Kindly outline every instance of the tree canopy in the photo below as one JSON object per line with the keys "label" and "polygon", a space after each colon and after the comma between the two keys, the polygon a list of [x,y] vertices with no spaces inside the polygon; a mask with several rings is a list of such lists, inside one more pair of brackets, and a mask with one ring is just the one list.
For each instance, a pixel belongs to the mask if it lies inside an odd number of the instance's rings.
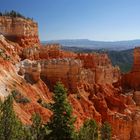
{"label": "tree canopy", "polygon": [[33,20],[33,18],[26,17],[20,13],[13,10],[9,11],[8,13],[8,11],[2,12],[0,12],[0,16],[4,16],[16,18],[17,17],[30,20]]}

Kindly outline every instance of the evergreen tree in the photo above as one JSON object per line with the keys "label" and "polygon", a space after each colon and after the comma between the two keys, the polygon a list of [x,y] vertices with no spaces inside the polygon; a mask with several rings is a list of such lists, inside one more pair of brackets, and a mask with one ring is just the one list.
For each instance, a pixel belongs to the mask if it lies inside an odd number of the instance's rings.
{"label": "evergreen tree", "polygon": [[101,140],[111,140],[111,127],[109,123],[108,122],[104,122],[101,128]]}
{"label": "evergreen tree", "polygon": [[85,121],[85,122],[80,130],[77,135],[75,139],[78,140],[98,140],[98,126],[94,120],[89,120]]}
{"label": "evergreen tree", "polygon": [[32,135],[32,139],[35,140],[44,140],[45,134],[46,134],[46,130],[43,124],[42,123],[42,122],[41,118],[39,114],[34,114],[32,118],[32,121],[33,123],[30,129]]}
{"label": "evergreen tree", "polygon": [[4,13],[0,12],[0,16],[6,16],[14,18],[18,17],[29,20],[34,20],[32,18],[26,17],[18,12],[17,12],[13,10],[9,11],[10,12],[6,11]]}
{"label": "evergreen tree", "polygon": [[52,140],[71,140],[73,139],[74,129],[73,122],[74,124],[74,118],[72,118],[72,109],[70,105],[67,100],[67,91],[64,87],[64,85],[59,82],[55,85],[54,90],[54,104],[52,106],[52,110],[54,114],[53,115],[49,123],[48,122],[48,127],[51,131],[49,135],[49,139]]}
{"label": "evergreen tree", "polygon": [[24,134],[23,127],[21,123],[16,116],[14,111],[13,108],[13,100],[12,96],[8,96],[6,100],[5,100],[3,104],[1,104],[0,113],[1,113],[0,116],[0,140],[20,140],[18,139],[23,140],[24,138]]}
{"label": "evergreen tree", "polygon": [[24,140],[34,140],[31,132],[31,126],[24,126]]}

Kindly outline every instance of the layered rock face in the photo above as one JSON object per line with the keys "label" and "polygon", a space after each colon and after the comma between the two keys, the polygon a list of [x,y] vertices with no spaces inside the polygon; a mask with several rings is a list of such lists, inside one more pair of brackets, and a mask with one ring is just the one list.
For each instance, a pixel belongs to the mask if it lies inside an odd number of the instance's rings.
{"label": "layered rock face", "polygon": [[71,52],[62,51],[61,48],[62,47],[58,44],[47,44],[40,47],[41,48],[33,47],[27,48],[23,50],[22,58],[24,59],[35,60],[46,59],[61,58],[75,58],[78,56],[75,53]]}
{"label": "layered rock face", "polygon": [[32,47],[34,44],[34,46],[38,46],[40,43],[38,35],[38,27],[37,23],[32,21],[33,20],[20,18],[18,17],[14,18],[14,17],[1,16],[0,19],[0,33],[2,34],[8,39],[12,41],[18,42],[22,47]]}
{"label": "layered rock face", "polygon": [[[100,54],[96,53],[92,54],[78,54],[61,50],[60,44],[49,44],[45,46],[41,46],[37,47],[38,42],[37,24],[27,20],[19,18],[11,18],[1,17],[0,22],[0,28],[3,35],[0,35],[0,98],[4,100],[5,97],[15,91],[23,97],[29,99],[29,103],[21,103],[14,101],[14,108],[17,114],[24,124],[31,124],[31,115],[36,112],[40,114],[44,122],[48,121],[52,114],[52,112],[37,101],[41,100],[46,104],[53,103],[52,96],[52,88],[57,81],[61,81],[68,89],[68,99],[73,108],[73,114],[76,118],[75,126],[78,130],[86,119],[94,119],[101,125],[104,121],[108,121],[112,127],[112,140],[140,140],[140,107],[139,109],[140,101],[139,80],[140,56],[140,49],[136,48],[134,52],[134,65],[131,72],[122,76],[118,67],[113,67],[110,60],[106,54]],[[10,41],[14,36],[15,42]],[[24,26],[19,27],[19,23]],[[19,42],[18,36],[20,40]]]}
{"label": "layered rock face", "polygon": [[[20,72],[24,77],[28,74],[30,74],[33,80],[37,83],[41,79],[51,88],[57,81],[61,81],[68,88],[69,92],[69,100],[73,107],[73,113],[77,118],[77,120],[75,124],[78,130],[85,120],[91,118],[96,120],[100,124],[105,121],[109,121],[112,126],[113,132],[113,139],[128,140],[132,138],[132,133],[136,128],[133,127],[133,117],[137,116],[136,109],[136,104],[133,99],[133,94],[124,95],[121,88],[116,88],[112,85],[120,80],[121,75],[118,67],[112,67],[110,60],[106,54],[76,54],[72,53],[72,55],[60,55],[69,53],[62,50],[54,45],[55,50],[51,51],[53,44],[50,48],[46,49],[49,54],[49,56],[42,58],[39,54],[37,59],[33,55],[29,55],[32,53],[27,53],[26,57],[31,60],[24,60],[20,62]],[[40,52],[40,48],[38,48],[38,52]]]}
{"label": "layered rock face", "polygon": [[45,60],[31,61],[27,60],[27,59],[21,62],[20,70],[19,73],[23,74],[21,75],[29,74],[32,76],[34,81],[37,82],[41,78],[48,84],[46,85],[51,85],[49,86],[55,85],[56,82],[59,81],[63,82],[67,88],[71,91],[75,91],[80,83],[85,82],[91,84],[95,83],[94,78],[94,74],[92,71],[85,69],[82,67],[82,63],[79,59],[67,58],[60,58],[58,59],[51,59]]}
{"label": "layered rock face", "polygon": [[[28,48],[23,51],[23,57],[30,60],[35,61],[33,62],[38,64],[34,65],[36,64],[26,64],[29,62],[24,60],[21,66],[21,71],[25,71],[25,73],[28,73],[34,77],[34,72],[39,73],[37,74],[41,77],[43,76],[50,85],[54,85],[57,81],[62,81],[68,89],[71,89],[76,90],[78,85],[79,85],[84,82],[90,84],[94,84],[96,83],[103,84],[107,83],[110,84],[114,83],[118,81],[120,77],[120,71],[118,67],[113,67],[107,55],[105,54],[75,54],[71,52],[66,52],[61,50],[59,45],[54,44],[50,45],[45,46],[47,47],[41,48]],[[41,70],[38,70],[37,66],[39,63]],[[29,71],[28,69],[27,65],[28,67],[29,65]],[[36,65],[36,70],[35,69],[34,71],[35,67]]]}
{"label": "layered rock face", "polygon": [[131,71],[131,72],[128,73],[123,75],[122,78],[122,84],[124,88],[139,90],[140,90],[140,47],[138,47],[134,49],[134,60],[133,67]]}
{"label": "layered rock face", "polygon": [[78,58],[83,61],[84,68],[89,69],[91,69],[95,76],[94,79],[95,79],[95,83],[109,83],[111,84],[117,82],[120,76],[120,71],[118,67],[113,67],[110,60],[107,55],[108,54],[101,54],[95,53],[93,54],[78,54],[77,58]]}

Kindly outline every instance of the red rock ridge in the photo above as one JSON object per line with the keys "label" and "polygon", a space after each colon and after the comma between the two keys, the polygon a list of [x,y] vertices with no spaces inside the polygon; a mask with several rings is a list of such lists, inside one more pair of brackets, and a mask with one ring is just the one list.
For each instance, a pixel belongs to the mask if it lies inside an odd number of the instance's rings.
{"label": "red rock ridge", "polygon": [[17,17],[13,17],[1,16],[0,19],[0,34],[4,35],[6,38],[12,41],[19,43],[19,45],[20,45],[25,48],[28,47],[39,46],[40,44],[38,33],[38,27],[37,23],[29,19],[26,19]]}
{"label": "red rock ridge", "polygon": [[138,47],[134,49],[134,61],[132,69],[129,73],[125,74],[123,74],[122,79],[122,86],[125,88],[129,89],[140,90],[140,47]]}
{"label": "red rock ridge", "polygon": [[[140,111],[139,107],[140,91],[138,91],[139,83],[139,70],[140,64],[139,60],[140,56],[139,49],[135,49],[134,54],[134,65],[131,73],[121,76],[120,71],[118,67],[113,67],[110,60],[106,54],[84,54],[78,54],[61,50],[60,45],[56,44],[48,45],[44,48],[36,45],[38,38],[36,23],[31,29],[26,28],[23,30],[27,31],[27,35],[21,32],[22,36],[26,36],[23,40],[23,44],[17,41],[13,42],[9,41],[2,35],[0,35],[0,97],[3,99],[10,94],[12,90],[18,90],[23,96],[28,98],[30,102],[26,104],[14,102],[14,108],[17,114],[24,124],[31,124],[31,115],[36,112],[39,112],[44,122],[48,121],[52,114],[50,110],[43,107],[37,102],[40,98],[44,103],[53,103],[52,98],[52,94],[51,90],[56,81],[62,81],[67,88],[69,89],[68,98],[73,108],[73,115],[77,117],[75,126],[78,130],[85,120],[90,118],[95,120],[101,125],[105,120],[111,123],[113,136],[112,139],[117,140],[140,140]],[[11,35],[11,29],[14,29],[16,34],[19,28],[13,27],[11,25],[11,19],[2,18],[0,22],[4,27],[2,34],[6,33],[5,36]],[[24,23],[28,26],[33,25],[31,20],[31,24],[21,19],[14,19]],[[121,88],[130,89],[127,91]],[[11,27],[7,29],[7,24]],[[14,21],[15,24],[19,23]]]}

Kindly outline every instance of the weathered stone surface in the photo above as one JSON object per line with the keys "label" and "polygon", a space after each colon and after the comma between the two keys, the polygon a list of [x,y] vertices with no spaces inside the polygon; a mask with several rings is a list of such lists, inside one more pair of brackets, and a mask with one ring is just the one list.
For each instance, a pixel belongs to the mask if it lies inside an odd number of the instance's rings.
{"label": "weathered stone surface", "polygon": [[[34,112],[40,113],[44,122],[48,121],[52,114],[52,113],[49,109],[42,107],[42,105],[37,102],[40,98],[44,103],[53,103],[51,90],[56,81],[62,81],[69,90],[68,99],[73,108],[73,115],[77,117],[75,126],[78,130],[86,119],[95,119],[100,124],[107,120],[111,124],[112,128],[113,140],[140,140],[140,116],[139,101],[140,95],[139,91],[140,79],[140,74],[139,70],[140,66],[140,48],[135,49],[134,54],[134,64],[132,72],[121,76],[120,71],[118,67],[113,67],[110,60],[106,54],[97,54],[99,53],[91,54],[78,54],[61,50],[59,44],[49,44],[44,47],[38,47],[34,45],[38,42],[37,24],[36,24],[31,21],[27,21],[19,18],[11,20],[11,18],[6,18],[4,17],[0,19],[0,26],[3,35],[5,33],[5,37],[12,36],[17,36],[15,43],[8,40],[2,35],[0,35],[0,98],[4,100],[5,97],[10,94],[12,90],[17,90],[24,96],[28,98],[30,102],[26,104],[18,103],[14,102],[14,108],[17,114],[24,124],[31,124],[31,117]],[[24,24],[20,29],[18,23]],[[18,37],[20,37],[20,44],[18,41]],[[16,26],[12,26],[13,22]],[[10,31],[14,29],[14,32]]]}
{"label": "weathered stone surface", "polygon": [[61,58],[76,58],[77,54],[73,53],[74,52],[62,51],[60,48],[62,47],[58,44],[46,44],[45,46],[41,46],[40,48],[35,47],[27,48],[24,49],[22,56],[24,59],[37,60],[42,59],[46,59]]}
{"label": "weathered stone surface", "polygon": [[137,109],[134,115],[132,124],[132,128],[131,135],[130,139],[135,140],[139,140],[140,138],[140,109]]}
{"label": "weathered stone surface", "polygon": [[4,35],[6,38],[10,40],[18,43],[23,47],[27,47],[38,46],[40,43],[38,35],[38,27],[37,23],[29,19],[25,19],[16,17],[16,18],[4,16],[1,16],[0,19],[0,34]]}
{"label": "weathered stone surface", "polygon": [[124,74],[122,77],[122,85],[124,88],[131,89],[140,90],[140,47],[138,47],[134,49],[134,60],[133,67],[130,73]]}
{"label": "weathered stone surface", "polygon": [[76,90],[78,85],[83,81],[89,83],[94,83],[94,75],[92,71],[82,68],[82,63],[79,59],[67,58],[60,58],[58,59],[41,60],[35,61],[25,60],[21,62],[20,70],[19,72],[23,75],[26,73],[30,74],[36,82],[41,78],[43,79],[44,78],[46,83],[51,86],[52,84],[52,86],[58,81],[60,81],[64,83],[67,88],[71,91],[72,91]]}
{"label": "weathered stone surface", "polygon": [[109,83],[111,84],[117,81],[118,81],[118,80],[120,76],[120,71],[118,67],[113,67],[111,64],[111,62],[109,58],[108,59],[108,55],[103,53],[103,54],[94,53],[92,54],[86,54],[82,53],[84,54],[78,54],[77,58],[78,58],[83,61],[84,68],[91,69],[95,75],[95,82],[98,83]]}
{"label": "weathered stone surface", "polygon": [[135,91],[133,94],[133,98],[137,105],[140,106],[140,91]]}

